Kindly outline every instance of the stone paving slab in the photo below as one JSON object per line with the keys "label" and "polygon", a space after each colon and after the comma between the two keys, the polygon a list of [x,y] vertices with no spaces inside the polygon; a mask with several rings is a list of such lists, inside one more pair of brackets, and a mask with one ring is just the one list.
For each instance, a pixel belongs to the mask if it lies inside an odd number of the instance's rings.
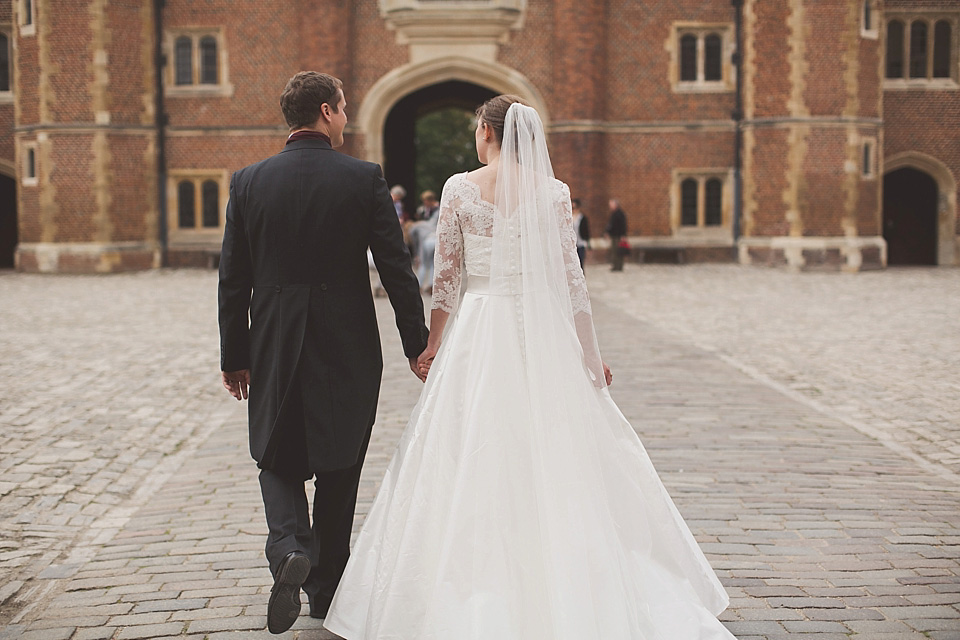
{"label": "stone paving slab", "polygon": [[[215,273],[186,271],[99,278],[0,275],[0,299],[16,301],[0,309],[0,349],[16,358],[0,361],[0,382],[16,393],[0,399],[0,483],[12,484],[0,499],[0,610],[0,638],[82,639],[151,638],[265,638],[265,604],[271,581],[261,552],[266,532],[254,466],[247,453],[244,408],[220,390],[216,372]],[[686,282],[686,272],[634,270],[621,279],[596,267],[589,272],[602,348],[616,375],[614,396],[643,439],[660,474],[731,595],[731,606],[721,618],[740,640],[861,638],[865,640],[947,639],[960,637],[960,492],[949,476],[856,428],[828,405],[812,406],[772,373],[756,376],[680,331],[667,331],[619,298],[618,287],[671,288],[640,279]],[[401,356],[387,303],[379,299],[386,365],[381,407],[362,480],[357,527],[367,510],[420,388]],[[80,493],[105,507],[85,526],[54,518],[58,505],[78,503]],[[305,614],[283,638],[332,638]],[[792,274],[764,272],[770,292],[791,282]],[[114,466],[115,478],[93,470],[102,457]],[[63,297],[70,312],[43,315]],[[812,331],[800,317],[787,335]],[[58,484],[74,486],[47,494],[41,489]],[[807,361],[788,348],[799,370]],[[92,452],[90,456],[58,455],[75,450]],[[59,498],[51,506],[41,502],[46,494]],[[709,288],[714,270],[703,268]]]}

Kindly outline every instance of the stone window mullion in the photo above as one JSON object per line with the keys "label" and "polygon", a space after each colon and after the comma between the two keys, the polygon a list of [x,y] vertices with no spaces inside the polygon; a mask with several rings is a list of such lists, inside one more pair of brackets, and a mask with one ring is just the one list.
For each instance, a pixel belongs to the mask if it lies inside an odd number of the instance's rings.
{"label": "stone window mullion", "polygon": [[703,32],[702,33],[697,34],[697,53],[696,57],[697,63],[697,82],[705,82],[705,41]]}
{"label": "stone window mullion", "polygon": [[194,197],[194,229],[199,229],[203,228],[202,223],[202,215],[203,211],[202,202],[203,201],[201,188],[202,180],[199,178],[193,178],[191,181],[193,185]]}
{"label": "stone window mullion", "polygon": [[902,57],[903,61],[903,65],[902,78],[906,79],[910,79],[910,71],[911,63],[910,56],[911,46],[912,24],[912,20],[904,20],[903,51]]}
{"label": "stone window mullion", "polygon": [[199,72],[198,66],[200,61],[200,56],[198,50],[198,40],[195,34],[191,34],[190,38],[191,40],[191,86],[195,86],[198,84]]}
{"label": "stone window mullion", "polygon": [[704,227],[706,218],[705,214],[706,206],[705,197],[706,199],[706,193],[705,186],[706,182],[705,178],[701,176],[698,180],[697,209],[697,224],[698,228]]}

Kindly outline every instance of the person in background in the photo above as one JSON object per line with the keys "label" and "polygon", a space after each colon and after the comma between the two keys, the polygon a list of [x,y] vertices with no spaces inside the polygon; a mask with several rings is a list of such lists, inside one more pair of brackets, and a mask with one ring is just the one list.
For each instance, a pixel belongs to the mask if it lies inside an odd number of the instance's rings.
{"label": "person in background", "polygon": [[411,250],[409,232],[412,221],[411,216],[406,212],[403,201],[407,193],[403,186],[397,184],[390,188],[390,193],[399,222],[400,221],[404,243],[413,257],[414,254]]}
{"label": "person in background", "polygon": [[590,236],[589,221],[581,210],[581,200],[575,197],[572,202],[573,221],[577,236],[577,252],[582,270],[584,268],[586,251],[589,247]]}
{"label": "person in background", "polygon": [[439,216],[434,213],[430,218],[417,223],[411,234],[417,236],[418,259],[419,265],[417,271],[417,275],[421,291],[428,294],[432,294],[437,225]]}
{"label": "person in background", "polygon": [[609,206],[610,214],[606,230],[606,234],[610,240],[610,249],[611,271],[619,272],[623,271],[624,259],[624,251],[621,245],[627,234],[627,223],[625,214],[620,205],[619,201],[615,199],[609,199]]}
{"label": "person in background", "polygon": [[439,203],[436,194],[432,191],[428,190],[421,193],[421,206],[417,208],[415,218],[418,221],[429,220],[434,217],[439,209]]}
{"label": "person in background", "polygon": [[393,186],[390,190],[390,194],[397,214],[398,219],[402,222],[406,219],[406,214],[404,209],[403,200],[407,193],[404,187],[398,184]]}
{"label": "person in background", "polygon": [[416,217],[417,221],[412,223],[408,230],[409,246],[417,267],[416,271],[421,291],[429,293],[432,289],[434,253],[436,242],[436,234],[439,206],[439,202],[434,192],[428,190],[421,194],[422,205],[416,210]]}

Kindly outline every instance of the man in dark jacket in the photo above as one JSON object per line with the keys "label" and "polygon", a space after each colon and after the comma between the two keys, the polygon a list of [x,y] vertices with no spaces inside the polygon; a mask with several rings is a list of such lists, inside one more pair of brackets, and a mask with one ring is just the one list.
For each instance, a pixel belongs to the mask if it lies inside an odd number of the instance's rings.
{"label": "man in dark jacket", "polygon": [[611,199],[609,203],[610,215],[606,229],[606,233],[609,237],[611,246],[610,253],[612,271],[623,271],[624,257],[627,250],[620,246],[622,241],[627,237],[627,223],[625,214],[620,206],[619,200]]}
{"label": "man in dark jacket", "polygon": [[[219,313],[223,385],[237,400],[249,397],[249,448],[260,469],[260,481],[269,533],[265,552],[275,580],[266,612],[271,633],[287,631],[299,615],[301,586],[309,597],[311,617],[324,617],[347,561],[361,467],[374,421],[382,371],[382,357],[366,252],[369,247],[394,311],[405,354],[418,377],[416,358],[425,347],[427,338],[422,301],[390,194],[379,167],[333,151],[343,143],[346,103],[340,81],[324,73],[300,72],[289,81],[281,97],[281,107],[292,132],[281,153],[236,172],[231,180],[220,266]],[[313,476],[316,488],[311,525],[303,483]]]}

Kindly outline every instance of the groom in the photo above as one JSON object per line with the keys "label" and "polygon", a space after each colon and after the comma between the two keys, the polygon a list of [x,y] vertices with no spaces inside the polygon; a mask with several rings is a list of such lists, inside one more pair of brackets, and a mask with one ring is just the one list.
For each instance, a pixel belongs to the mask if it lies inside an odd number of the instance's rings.
{"label": "groom", "polygon": [[[370,287],[366,250],[369,246],[393,307],[404,350],[413,371],[420,377],[416,362],[427,341],[422,301],[389,192],[379,167],[333,151],[342,145],[346,103],[340,80],[318,72],[301,72],[289,80],[279,101],[291,133],[281,153],[236,172],[231,179],[219,273],[219,312],[222,382],[236,399],[249,398],[249,451],[260,467],[260,483],[269,530],[265,553],[274,579],[267,612],[268,630],[274,634],[288,630],[300,613],[300,587],[308,594],[311,617],[324,618],[347,561],[360,472],[375,417],[382,367],[378,327]],[[313,477],[316,487],[311,525],[303,483]]]}

